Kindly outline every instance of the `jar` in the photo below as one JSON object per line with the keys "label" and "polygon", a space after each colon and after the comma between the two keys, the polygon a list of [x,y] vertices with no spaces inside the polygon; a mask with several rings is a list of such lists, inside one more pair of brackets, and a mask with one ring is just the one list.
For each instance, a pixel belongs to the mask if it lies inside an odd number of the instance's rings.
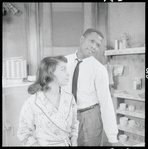
{"label": "jar", "polygon": [[126,104],[124,103],[120,103],[120,108],[121,110],[125,110],[126,108]]}
{"label": "jar", "polygon": [[121,126],[126,126],[128,122],[128,118],[126,117],[120,117],[119,121]]}
{"label": "jar", "polygon": [[133,105],[129,105],[128,108],[129,111],[134,111],[135,110],[135,106]]}
{"label": "jar", "polygon": [[115,40],[115,50],[119,49],[119,41],[117,40]]}
{"label": "jar", "polygon": [[121,39],[119,42],[119,49],[123,49],[123,43]]}
{"label": "jar", "polygon": [[128,126],[132,128],[135,126],[135,120],[129,120],[128,122]]}

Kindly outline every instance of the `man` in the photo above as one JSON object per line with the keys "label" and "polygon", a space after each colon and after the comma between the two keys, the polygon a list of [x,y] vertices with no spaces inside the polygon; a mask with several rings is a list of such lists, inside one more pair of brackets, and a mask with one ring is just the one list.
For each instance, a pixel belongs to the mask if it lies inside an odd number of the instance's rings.
{"label": "man", "polygon": [[[103,34],[95,29],[90,28],[85,31],[83,35],[80,39],[80,45],[78,50],[73,54],[67,56],[68,62],[67,66],[67,70],[70,75],[70,79],[68,84],[66,90],[73,93],[77,103],[78,115],[79,124],[79,128],[78,141],[77,139],[78,146],[100,146],[101,144],[103,131],[103,127],[109,140],[108,141],[114,146],[118,146],[122,144],[118,143],[117,137],[118,131],[116,121],[113,104],[112,101],[109,89],[109,85],[108,74],[106,68],[97,60],[92,56],[100,47],[103,38]],[[74,78],[75,70],[76,64],[77,66],[78,61],[82,61],[79,64],[78,81],[77,79],[77,83]],[[71,87],[75,84],[75,87]],[[73,91],[76,90],[78,91]]]}

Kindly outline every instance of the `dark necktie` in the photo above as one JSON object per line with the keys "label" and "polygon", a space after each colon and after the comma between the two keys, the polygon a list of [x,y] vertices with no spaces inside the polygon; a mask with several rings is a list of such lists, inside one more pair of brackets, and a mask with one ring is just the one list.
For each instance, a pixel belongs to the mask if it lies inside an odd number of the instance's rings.
{"label": "dark necktie", "polygon": [[79,70],[79,64],[83,61],[79,61],[77,58],[77,62],[78,61],[74,71],[72,83],[72,93],[74,96],[77,103],[77,83]]}

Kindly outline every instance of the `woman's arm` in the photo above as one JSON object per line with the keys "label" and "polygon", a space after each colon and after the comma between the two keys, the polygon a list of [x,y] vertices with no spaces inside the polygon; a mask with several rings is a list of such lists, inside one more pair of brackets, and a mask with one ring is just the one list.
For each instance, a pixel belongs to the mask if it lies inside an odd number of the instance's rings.
{"label": "woman's arm", "polygon": [[73,97],[72,106],[72,121],[71,132],[72,130],[71,135],[71,140],[72,146],[77,146],[77,142],[78,134],[79,128],[78,130],[79,126],[79,121],[77,119],[77,108],[76,103],[74,98]]}
{"label": "woman's arm", "polygon": [[31,146],[36,143],[37,143],[37,140],[34,138],[33,133],[35,129],[35,127],[33,123],[34,115],[33,116],[33,111],[32,111],[30,103],[26,100],[22,107],[20,114],[19,121],[19,128],[17,134],[18,139],[20,140],[23,145],[27,146]]}

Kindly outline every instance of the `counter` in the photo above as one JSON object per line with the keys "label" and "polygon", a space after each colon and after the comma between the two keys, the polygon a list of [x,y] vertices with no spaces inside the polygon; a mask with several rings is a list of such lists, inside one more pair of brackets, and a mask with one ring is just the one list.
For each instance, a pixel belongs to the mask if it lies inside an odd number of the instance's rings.
{"label": "counter", "polygon": [[3,80],[2,85],[3,89],[4,88],[12,87],[10,88],[15,87],[19,87],[28,86],[34,83],[35,82],[31,82],[27,81],[29,82],[24,82],[21,80]]}

